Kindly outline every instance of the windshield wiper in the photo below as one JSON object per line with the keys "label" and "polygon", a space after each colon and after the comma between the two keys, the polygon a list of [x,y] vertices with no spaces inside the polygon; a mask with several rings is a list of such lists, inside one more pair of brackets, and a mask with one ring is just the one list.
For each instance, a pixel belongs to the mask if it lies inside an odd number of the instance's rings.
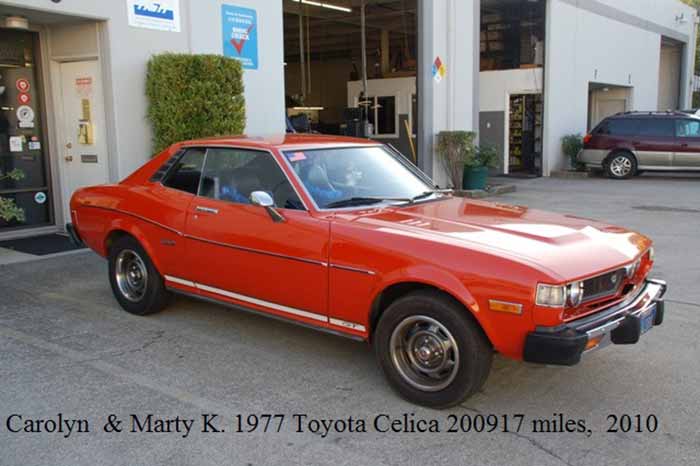
{"label": "windshield wiper", "polygon": [[411,198],[406,198],[362,197],[350,197],[352,198],[343,199],[329,203],[324,208],[337,208],[357,206],[366,205],[370,205],[388,201],[391,202],[411,202]]}
{"label": "windshield wiper", "polygon": [[411,198],[410,197],[409,203],[413,203],[419,200],[429,197],[434,194],[444,194],[453,192],[453,190],[436,190],[438,189],[434,190],[426,191]]}

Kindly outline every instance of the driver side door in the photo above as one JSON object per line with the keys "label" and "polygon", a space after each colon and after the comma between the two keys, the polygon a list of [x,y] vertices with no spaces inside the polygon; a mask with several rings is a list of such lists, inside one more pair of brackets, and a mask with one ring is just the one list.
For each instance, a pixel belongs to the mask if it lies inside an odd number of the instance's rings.
{"label": "driver side door", "polygon": [[[327,311],[329,222],[310,215],[271,152],[233,148],[208,148],[198,194],[190,205],[187,218],[186,233],[188,244],[187,262],[192,279],[203,296],[232,302],[281,316],[318,325],[327,321]],[[284,222],[275,222],[264,208],[251,204],[250,196],[253,191],[265,191],[274,198],[277,210],[286,218]]]}

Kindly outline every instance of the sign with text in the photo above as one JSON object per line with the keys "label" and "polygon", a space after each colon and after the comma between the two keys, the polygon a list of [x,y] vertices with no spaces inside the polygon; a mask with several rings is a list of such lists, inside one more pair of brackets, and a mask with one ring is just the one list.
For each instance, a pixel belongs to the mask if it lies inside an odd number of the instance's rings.
{"label": "sign with text", "polygon": [[229,57],[240,60],[244,69],[258,69],[258,46],[257,15],[256,10],[226,4],[222,4],[223,55]]}
{"label": "sign with text", "polygon": [[127,0],[128,22],[130,26],[135,27],[165,31],[176,32],[180,32],[180,17],[179,0]]}

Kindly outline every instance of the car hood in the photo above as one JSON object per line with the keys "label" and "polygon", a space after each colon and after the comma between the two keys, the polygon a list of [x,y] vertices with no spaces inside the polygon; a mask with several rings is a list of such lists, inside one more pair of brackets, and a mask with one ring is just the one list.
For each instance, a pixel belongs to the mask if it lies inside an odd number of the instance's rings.
{"label": "car hood", "polygon": [[349,215],[351,220],[387,233],[421,238],[462,247],[469,247],[515,258],[536,267],[556,280],[563,281],[574,280],[617,268],[633,261],[651,245],[651,241],[644,236],[627,229],[579,217],[551,213],[524,207],[451,197],[447,199],[421,203],[411,206],[374,209]]}

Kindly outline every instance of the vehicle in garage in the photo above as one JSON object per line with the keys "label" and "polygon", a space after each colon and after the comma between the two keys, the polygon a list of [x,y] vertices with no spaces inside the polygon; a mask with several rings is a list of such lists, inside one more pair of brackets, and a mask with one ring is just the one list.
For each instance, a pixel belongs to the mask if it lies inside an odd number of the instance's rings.
{"label": "vehicle in garage", "polygon": [[578,161],[590,168],[603,168],[609,177],[616,179],[626,179],[645,171],[700,171],[700,117],[681,112],[625,112],[606,118],[589,134],[585,136],[583,148],[578,155]]}
{"label": "vehicle in garage", "polygon": [[494,350],[510,358],[545,364],[575,365],[585,353],[610,344],[635,344],[643,333],[663,321],[666,283],[648,278],[654,259],[651,239],[626,229],[572,216],[551,214],[522,207],[459,198],[435,188],[432,181],[393,149],[372,141],[330,136],[289,134],[276,139],[229,137],[192,141],[173,145],[120,183],[83,188],[71,200],[72,223],[67,230],[109,261],[109,279],[117,301],[126,311],[143,316],[166,307],[171,291],[257,312],[374,344],[377,359],[392,387],[411,402],[438,408],[454,406],[479,390],[489,374]]}

